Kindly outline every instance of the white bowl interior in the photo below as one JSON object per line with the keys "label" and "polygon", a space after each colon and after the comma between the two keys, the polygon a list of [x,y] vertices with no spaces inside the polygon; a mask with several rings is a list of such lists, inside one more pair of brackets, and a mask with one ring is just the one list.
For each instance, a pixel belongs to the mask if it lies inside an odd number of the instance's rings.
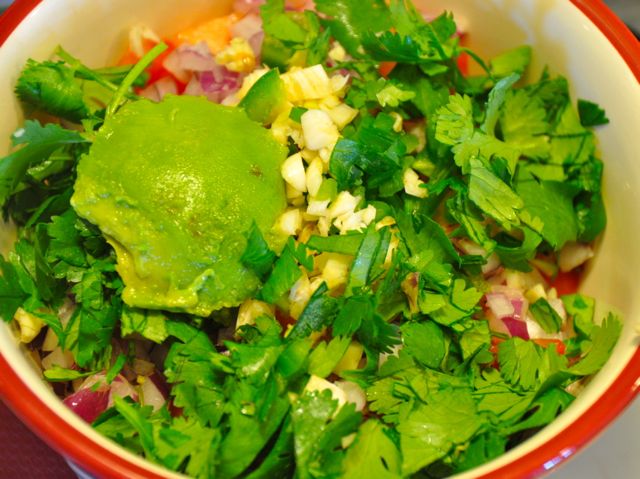
{"label": "white bowl interior", "polygon": [[[534,77],[547,64],[553,73],[570,77],[574,96],[595,101],[605,108],[612,123],[598,130],[600,151],[605,163],[605,197],[609,218],[608,227],[584,284],[584,291],[621,313],[626,321],[623,334],[611,360],[565,413],[542,432],[497,460],[473,471],[473,475],[488,472],[539,446],[549,438],[558,434],[594,403],[618,375],[637,348],[636,326],[640,317],[640,295],[635,295],[637,272],[640,268],[640,250],[636,247],[640,229],[639,199],[640,191],[640,164],[636,158],[640,143],[637,127],[640,123],[640,85],[606,37],[568,0],[430,0],[419,2],[435,14],[445,9],[453,11],[461,26],[468,34],[472,45],[484,58],[527,42],[534,47]],[[10,134],[18,127],[22,118],[21,109],[13,94],[13,85],[27,58],[46,59],[58,43],[91,66],[102,66],[114,61],[123,52],[130,27],[142,22],[162,34],[169,34],[227,9],[231,1],[181,0],[178,5],[170,0],[44,0],[17,29],[0,50],[0,104],[5,105],[0,121],[0,152],[8,151]],[[94,441],[112,449],[118,447],[96,433],[62,405],[29,365],[5,324],[0,326],[0,351],[33,391],[46,400],[54,411]],[[144,462],[131,454],[120,451],[133,461]],[[574,450],[566,450],[561,454],[568,457]]]}

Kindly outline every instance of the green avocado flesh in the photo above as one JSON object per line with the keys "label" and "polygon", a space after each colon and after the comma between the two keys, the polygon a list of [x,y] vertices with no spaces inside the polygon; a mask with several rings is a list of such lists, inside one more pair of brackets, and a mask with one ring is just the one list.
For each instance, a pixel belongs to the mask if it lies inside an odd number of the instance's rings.
{"label": "green avocado flesh", "polygon": [[279,249],[285,240],[273,232],[273,225],[286,206],[285,188],[279,169],[286,156],[286,150],[273,139],[268,131],[249,119],[241,109],[222,106],[201,98],[172,95],[158,104],[143,100],[127,104],[100,129],[89,153],[79,161],[72,205],[80,216],[97,225],[116,251],[119,273],[125,284],[123,295],[124,302],[133,307],[170,310],[206,316],[223,307],[237,306],[259,288],[259,277],[242,265],[240,259],[246,247],[245,234],[254,220],[272,248]]}

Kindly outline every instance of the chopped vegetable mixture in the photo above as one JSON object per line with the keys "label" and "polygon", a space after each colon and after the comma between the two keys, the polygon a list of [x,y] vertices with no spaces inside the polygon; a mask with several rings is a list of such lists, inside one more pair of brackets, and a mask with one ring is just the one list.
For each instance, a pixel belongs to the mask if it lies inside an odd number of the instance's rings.
{"label": "chopped vegetable mixture", "polygon": [[523,45],[486,61],[464,45],[473,32],[459,31],[451,14],[426,15],[404,0],[235,1],[233,13],[163,39],[142,24],[131,29],[130,49],[118,66],[92,69],[59,46],[52,61],[27,61],[15,88],[29,119],[12,135],[14,150],[0,161],[0,207],[17,228],[17,242],[0,262],[0,318],[15,325],[20,341],[28,345],[51,386],[70,408],[112,440],[162,466],[197,478],[336,477],[443,477],[479,466],[519,444],[566,410],[586,380],[606,363],[622,328],[617,316],[594,317],[595,300],[576,291],[579,278],[607,221],[601,191],[602,170],[592,128],[609,122],[603,109],[587,100],[572,101],[566,78],[527,70],[534,51]]}

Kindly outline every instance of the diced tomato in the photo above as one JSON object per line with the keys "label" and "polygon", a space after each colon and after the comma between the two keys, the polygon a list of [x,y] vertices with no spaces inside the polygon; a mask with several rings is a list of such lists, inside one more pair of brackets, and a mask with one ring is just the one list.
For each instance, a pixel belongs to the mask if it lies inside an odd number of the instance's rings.
{"label": "diced tomato", "polygon": [[230,42],[232,37],[231,30],[232,25],[236,23],[240,17],[233,13],[232,14],[211,19],[179,33],[175,37],[171,39],[174,44],[180,45],[185,43],[192,44],[196,44],[202,41],[206,42],[211,51],[214,55],[223,50]]}
{"label": "diced tomato", "polygon": [[491,338],[491,345],[489,349],[489,352],[494,356],[494,360],[491,365],[493,367],[496,369],[499,369],[498,354],[499,344],[505,341],[504,339],[500,338],[494,336],[494,337]]}
{"label": "diced tomato", "polygon": [[294,325],[297,321],[289,315],[278,308],[276,308],[275,313],[276,319],[280,324],[283,328],[284,331],[286,331],[288,327]]}
{"label": "diced tomato", "polygon": [[391,61],[386,61],[380,63],[378,70],[381,76],[386,78],[391,72],[395,67],[397,64],[397,62]]}
{"label": "diced tomato", "polygon": [[132,65],[136,63],[139,59],[139,57],[130,49],[128,49],[126,53],[121,57],[117,64],[122,66],[127,65]]}
{"label": "diced tomato", "polygon": [[[469,70],[470,56],[466,53],[462,53],[457,59],[457,65],[459,69],[463,76],[468,76]],[[459,33],[459,44],[462,46],[466,46],[467,42],[467,33]]]}
{"label": "diced tomato", "polygon": [[184,412],[183,408],[176,406],[173,399],[168,400],[168,410],[171,416],[175,418],[183,416]]}
{"label": "diced tomato", "polygon": [[565,344],[561,340],[555,339],[533,339],[532,341],[545,349],[549,347],[550,345],[555,344],[557,353],[561,355],[565,354],[566,350]]}
{"label": "diced tomato", "polygon": [[163,63],[169,54],[175,49],[173,46],[169,45],[169,47],[161,54],[156,58],[146,70],[150,76],[148,83],[150,84],[155,82],[160,79],[167,76],[171,76],[180,86],[181,82],[174,77],[164,68]]}
{"label": "diced tomato", "polygon": [[467,53],[463,53],[458,56],[457,60],[457,64],[459,69],[463,76],[467,76],[468,75],[469,67],[469,56]]}
{"label": "diced tomato", "polygon": [[555,278],[550,281],[550,286],[555,288],[559,296],[569,294],[573,294],[578,291],[581,279],[580,271],[576,270],[573,270],[569,272],[563,272],[559,271]]}
{"label": "diced tomato", "polygon": [[[162,40],[167,44],[168,48],[153,61],[146,71],[149,75],[149,78],[146,84],[151,84],[163,78],[168,77],[172,78],[178,86],[178,92],[181,93],[187,85],[178,79],[163,67],[163,63],[169,54],[171,54],[176,47],[173,43],[167,40]],[[137,63],[140,59],[130,48],[121,58],[118,63],[118,65],[132,65]],[[153,47],[151,44],[149,49]]]}

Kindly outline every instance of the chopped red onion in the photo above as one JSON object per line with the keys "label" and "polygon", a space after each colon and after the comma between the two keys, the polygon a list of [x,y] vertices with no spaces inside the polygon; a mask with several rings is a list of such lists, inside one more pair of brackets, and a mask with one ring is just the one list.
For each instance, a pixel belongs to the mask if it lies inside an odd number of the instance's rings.
{"label": "chopped red onion", "polygon": [[514,306],[506,295],[501,293],[487,293],[486,296],[487,305],[489,308],[498,319],[501,319],[505,317],[513,316],[515,312]]}
{"label": "chopped red onion", "polygon": [[127,397],[131,397],[134,401],[138,401],[138,396],[134,388],[122,375],[118,375],[111,384],[106,384],[106,373],[98,373],[87,378],[82,384],[77,391],[63,400],[68,407],[87,422],[93,422],[100,414],[113,405],[113,396],[116,395],[123,398]]}
{"label": "chopped red onion", "polygon": [[528,341],[529,335],[526,321],[519,320],[512,317],[505,317],[500,320],[505,324],[505,325],[509,332],[510,336],[515,337],[519,337]]}
{"label": "chopped red onion", "polygon": [[66,406],[88,423],[92,423],[103,412],[107,409],[110,396],[110,392],[108,386],[94,391],[90,388],[81,389],[64,399],[63,401]]}
{"label": "chopped red onion", "polygon": [[262,21],[260,16],[255,14],[249,14],[231,26],[230,30],[232,37],[241,37],[248,41],[256,34],[262,32]]}
{"label": "chopped red onion", "polygon": [[152,101],[158,102],[163,99],[166,95],[170,94],[174,95],[178,93],[178,89],[174,80],[169,77],[164,77],[143,89],[139,95]]}
{"label": "chopped red onion", "polygon": [[163,61],[162,66],[177,79],[183,83],[187,83],[190,78],[190,74],[187,70],[182,67],[181,55],[178,49],[171,51]]}
{"label": "chopped red onion", "polygon": [[118,375],[112,382],[110,386],[109,407],[113,406],[113,396],[117,396],[123,398],[129,397],[135,401],[139,400],[138,399],[138,394],[134,388],[122,375]]}
{"label": "chopped red onion", "polygon": [[180,62],[179,64],[180,68],[189,71],[207,71],[216,68],[216,63],[206,42],[202,41],[194,45],[190,45],[186,44],[178,47],[176,51],[179,57]]}
{"label": "chopped red onion", "polygon": [[226,98],[237,91],[240,87],[241,83],[240,77],[237,73],[231,72],[222,67],[218,66],[219,67],[211,71],[203,72],[197,72],[187,85],[184,94],[188,95],[197,96],[205,95],[212,102],[220,103]]}
{"label": "chopped red onion", "polygon": [[529,340],[529,336],[525,320],[528,307],[528,303],[520,291],[515,289],[501,286],[494,286],[491,292],[486,294],[487,307],[490,309],[489,319],[490,327],[493,331],[507,334]]}
{"label": "chopped red onion", "polygon": [[233,11],[245,15],[243,14],[255,13],[259,13],[259,8],[266,0],[235,0],[233,6]]}
{"label": "chopped red onion", "polygon": [[252,36],[248,41],[249,45],[254,53],[256,59],[256,63],[259,63],[261,55],[264,38],[264,32],[260,31]]}

